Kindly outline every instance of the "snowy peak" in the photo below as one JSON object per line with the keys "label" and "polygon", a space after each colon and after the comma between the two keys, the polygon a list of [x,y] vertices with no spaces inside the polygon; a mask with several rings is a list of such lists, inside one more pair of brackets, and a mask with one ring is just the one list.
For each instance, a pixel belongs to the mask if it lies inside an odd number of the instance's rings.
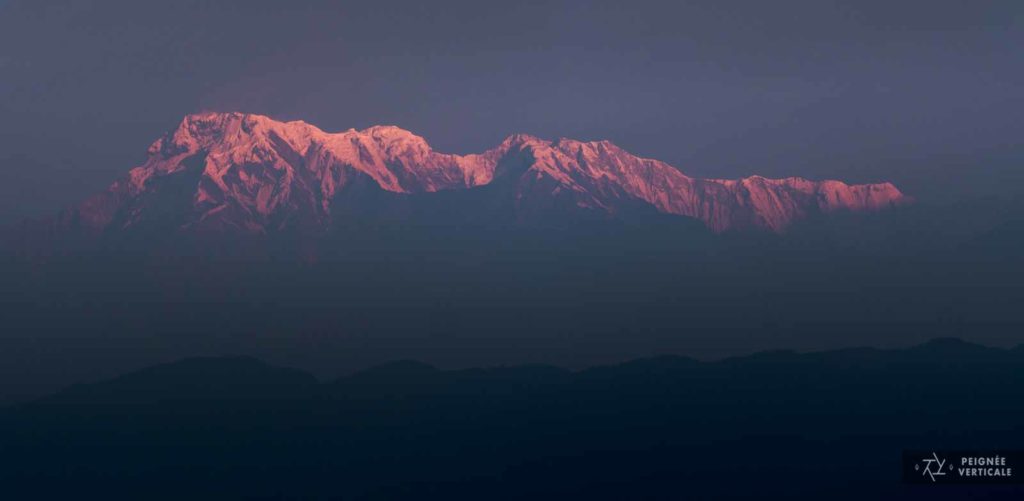
{"label": "snowy peak", "polygon": [[459,155],[435,152],[423,138],[401,128],[387,125],[330,133],[301,121],[281,122],[261,115],[211,112],[188,115],[174,128],[150,146],[148,159],[107,191],[78,206],[76,219],[98,229],[139,227],[158,221],[172,221],[177,230],[239,231],[264,234],[295,227],[320,232],[329,231],[335,201],[372,188],[400,195],[478,188],[502,179],[514,189],[493,192],[507,198],[520,220],[578,211],[621,217],[638,205],[657,212],[696,218],[716,232],[744,229],[760,229],[781,232],[793,222],[815,213],[880,210],[909,201],[892,183],[850,185],[837,181],[813,181],[800,178],[768,179],[758,176],[735,180],[692,178],[664,162],[634,156],[608,141],[583,142],[566,138],[550,141],[524,134],[511,135],[496,147],[481,154]]}
{"label": "snowy peak", "polygon": [[312,136],[323,134],[320,130],[313,126],[300,121],[282,123],[260,115],[236,113],[216,113],[208,112],[187,115],[175,129],[153,143],[148,150],[150,154],[160,154],[167,158],[184,153],[193,153],[202,149],[222,149],[245,146],[261,138],[265,139],[272,135],[287,139],[295,146],[308,146]]}

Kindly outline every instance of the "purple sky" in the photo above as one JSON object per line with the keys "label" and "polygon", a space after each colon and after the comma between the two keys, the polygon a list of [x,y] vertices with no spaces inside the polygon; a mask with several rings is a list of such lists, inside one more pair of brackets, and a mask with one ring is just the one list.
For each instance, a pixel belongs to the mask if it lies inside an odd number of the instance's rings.
{"label": "purple sky", "polygon": [[482,151],[517,131],[550,138],[608,139],[637,154],[665,160],[692,175],[722,177],[746,175],[832,177],[857,182],[888,179],[919,199],[968,199],[989,194],[1017,195],[1024,191],[1024,1],[947,0],[611,2],[364,1],[360,2],[0,0],[0,222],[51,212],[101,189],[143,159],[147,145],[189,112],[207,109],[258,112],[285,119],[301,118],[330,131],[392,123],[422,135],[438,150],[462,153]]}

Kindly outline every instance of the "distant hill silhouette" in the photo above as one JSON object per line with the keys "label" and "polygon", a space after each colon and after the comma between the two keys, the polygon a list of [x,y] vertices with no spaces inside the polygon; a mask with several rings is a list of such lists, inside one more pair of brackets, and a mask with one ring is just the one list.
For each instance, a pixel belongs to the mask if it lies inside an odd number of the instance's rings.
{"label": "distant hill silhouette", "polygon": [[708,363],[669,355],[573,372],[546,365],[444,371],[413,361],[394,362],[322,384],[299,371],[277,368],[249,358],[190,359],[138,371],[105,382],[77,386],[0,413],[1,484],[14,498],[195,499],[876,499],[1019,499],[1024,486],[912,486],[899,483],[902,449],[1024,449],[1024,348],[994,349],[954,339],[939,339],[912,348],[897,350],[863,348],[807,353],[776,351]]}

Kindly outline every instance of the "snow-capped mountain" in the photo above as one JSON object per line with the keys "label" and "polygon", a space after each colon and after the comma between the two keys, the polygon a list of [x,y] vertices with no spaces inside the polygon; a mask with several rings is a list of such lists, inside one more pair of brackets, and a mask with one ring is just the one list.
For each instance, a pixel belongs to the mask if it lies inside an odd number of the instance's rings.
{"label": "snow-capped mountain", "polygon": [[[331,212],[335,204],[364,190],[374,190],[399,196],[502,186],[487,193],[506,205],[518,222],[576,211],[612,218],[624,217],[636,209],[695,218],[715,232],[750,229],[782,232],[795,221],[814,214],[842,211],[876,211],[909,201],[892,183],[850,185],[837,181],[812,181],[800,178],[768,179],[758,176],[734,180],[692,178],[665,162],[637,157],[606,141],[584,142],[567,139],[550,141],[526,135],[512,135],[496,147],[481,154],[459,155],[435,152],[424,139],[398,127],[380,126],[330,134],[302,121],[282,122],[258,115],[237,113],[203,113],[186,116],[178,126],[150,146],[148,159],[106,190],[62,214],[61,222],[94,232],[113,232],[160,223],[184,231],[240,232],[264,235],[292,228],[324,233],[340,215]],[[465,212],[478,210],[468,205]]]}

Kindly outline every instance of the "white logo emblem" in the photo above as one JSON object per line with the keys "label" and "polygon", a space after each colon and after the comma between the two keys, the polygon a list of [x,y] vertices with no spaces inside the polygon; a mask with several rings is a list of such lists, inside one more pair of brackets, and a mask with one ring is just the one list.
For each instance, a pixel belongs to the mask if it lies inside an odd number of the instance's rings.
{"label": "white logo emblem", "polygon": [[[924,464],[924,468],[921,476],[928,475],[934,483],[936,480],[935,476],[946,476],[944,469],[946,461],[938,457],[936,453],[932,452],[932,458],[921,460]],[[920,470],[920,464],[915,465],[915,470]]]}

